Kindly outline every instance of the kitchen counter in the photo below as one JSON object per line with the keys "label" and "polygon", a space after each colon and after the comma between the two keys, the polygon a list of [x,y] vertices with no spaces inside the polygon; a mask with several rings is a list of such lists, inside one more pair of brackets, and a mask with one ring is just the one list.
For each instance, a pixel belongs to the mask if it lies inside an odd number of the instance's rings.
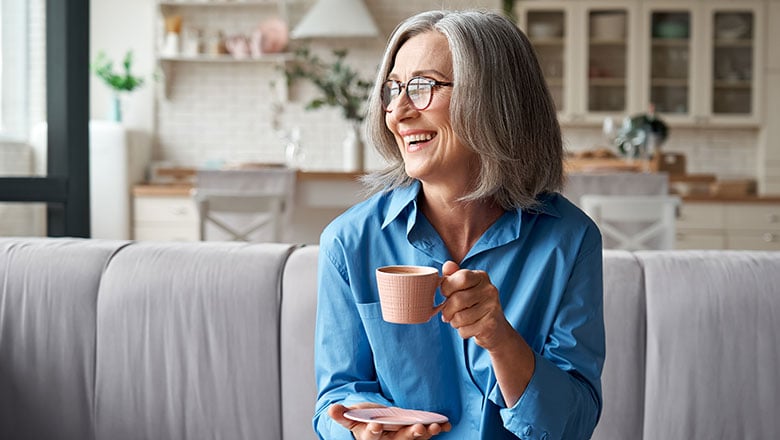
{"label": "kitchen counter", "polygon": [[758,195],[730,196],[706,195],[688,195],[682,197],[682,200],[687,203],[738,203],[761,204],[776,204],[780,203],[780,195],[768,195],[764,196]]}
{"label": "kitchen counter", "polygon": [[[147,182],[142,184],[138,184],[133,187],[133,195],[140,196],[189,196],[193,185],[190,183],[151,183]],[[315,182],[348,183],[352,182],[359,183],[358,179],[364,174],[360,173],[348,172],[303,171],[296,171],[296,178],[298,182]]]}

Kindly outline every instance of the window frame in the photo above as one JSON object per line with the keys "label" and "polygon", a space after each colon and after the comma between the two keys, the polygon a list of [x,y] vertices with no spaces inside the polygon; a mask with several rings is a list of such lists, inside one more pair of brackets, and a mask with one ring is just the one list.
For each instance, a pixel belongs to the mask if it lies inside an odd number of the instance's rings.
{"label": "window frame", "polygon": [[46,83],[48,134],[47,157],[47,175],[43,177],[0,177],[0,202],[18,202],[47,203],[47,236],[90,237],[89,168],[89,39],[90,15],[89,0],[46,0]]}

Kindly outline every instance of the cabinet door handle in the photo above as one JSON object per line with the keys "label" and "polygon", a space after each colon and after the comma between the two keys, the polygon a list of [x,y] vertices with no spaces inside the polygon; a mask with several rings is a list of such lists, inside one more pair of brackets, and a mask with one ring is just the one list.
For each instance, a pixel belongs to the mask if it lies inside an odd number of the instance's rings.
{"label": "cabinet door handle", "polygon": [[762,236],[764,242],[769,243],[775,242],[776,240],[776,238],[774,234],[770,233],[764,233]]}

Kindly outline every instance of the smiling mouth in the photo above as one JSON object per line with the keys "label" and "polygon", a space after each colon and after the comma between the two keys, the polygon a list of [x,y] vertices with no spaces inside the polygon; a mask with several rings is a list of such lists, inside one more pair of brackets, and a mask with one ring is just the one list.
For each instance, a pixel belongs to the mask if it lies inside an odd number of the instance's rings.
{"label": "smiling mouth", "polygon": [[424,134],[419,134],[404,136],[403,138],[406,143],[411,146],[415,145],[429,141],[435,137],[435,134],[431,133],[426,133]]}

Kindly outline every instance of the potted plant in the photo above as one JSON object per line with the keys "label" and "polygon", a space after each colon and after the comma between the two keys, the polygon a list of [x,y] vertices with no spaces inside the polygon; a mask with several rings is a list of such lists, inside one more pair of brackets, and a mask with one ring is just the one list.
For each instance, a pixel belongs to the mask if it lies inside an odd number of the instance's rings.
{"label": "potted plant", "polygon": [[112,102],[110,117],[113,121],[120,122],[122,118],[121,111],[120,94],[123,92],[130,92],[143,85],[144,79],[131,73],[133,57],[132,51],[128,51],[125,56],[122,65],[124,70],[118,73],[114,71],[113,61],[109,59],[103,51],[100,51],[91,66],[92,71],[114,91]]}
{"label": "potted plant", "polygon": [[651,104],[648,112],[634,115],[630,117],[626,117],[614,140],[614,142],[620,154],[629,159],[634,159],[643,157],[649,160],[654,154],[659,153],[661,146],[668,137],[669,129],[666,123],[656,114],[654,106]]}
{"label": "potted plant", "polygon": [[297,80],[307,80],[315,86],[321,94],[307,103],[305,109],[310,110],[317,109],[327,106],[336,107],[340,109],[344,118],[350,123],[350,130],[344,143],[344,149],[345,171],[361,171],[363,167],[363,146],[360,136],[360,126],[365,116],[365,105],[372,83],[360,77],[359,73],[346,63],[345,59],[348,53],[346,49],[333,50],[334,60],[329,63],[313,53],[306,47],[297,48],[293,61],[287,62],[284,68],[285,76],[289,84]]}

